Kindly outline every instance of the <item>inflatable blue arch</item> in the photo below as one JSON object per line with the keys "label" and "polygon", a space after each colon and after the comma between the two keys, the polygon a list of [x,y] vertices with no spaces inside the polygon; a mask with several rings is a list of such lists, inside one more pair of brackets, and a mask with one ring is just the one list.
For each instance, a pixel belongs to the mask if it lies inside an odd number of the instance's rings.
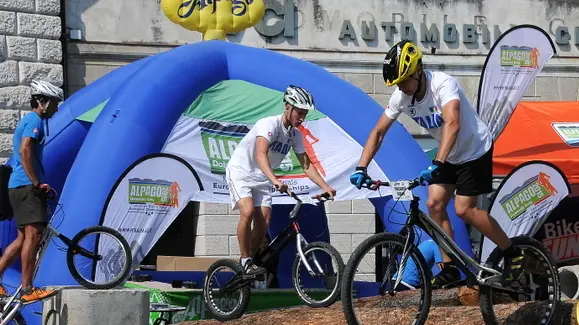
{"label": "inflatable blue arch", "polygon": [[[319,109],[362,145],[384,109],[363,91],[316,65],[272,51],[220,41],[207,41],[179,47],[167,52],[145,58],[117,69],[77,92],[62,105],[54,118],[49,121],[49,134],[44,161],[49,181],[61,194],[59,202],[64,212],[54,218],[64,218],[58,229],[70,237],[82,229],[99,223],[108,196],[119,176],[137,160],[146,155],[159,153],[177,120],[189,105],[205,90],[224,80],[241,80],[282,92],[289,83],[301,85],[313,92]],[[395,122],[374,159],[391,180],[415,178],[430,161],[418,144],[401,124]],[[68,285],[76,283],[66,269],[65,254],[51,243],[40,267],[36,281],[37,285]],[[391,211],[393,200],[389,197],[371,199],[388,231],[398,232],[405,219],[403,214]],[[449,212],[458,245],[472,256],[472,251],[465,225],[456,215],[452,203]],[[2,224],[2,245],[3,249],[16,235],[12,221]],[[4,282],[12,286],[20,284],[19,266],[15,265],[4,277]],[[78,118],[99,104],[105,106],[93,123],[85,122]],[[317,236],[327,227],[324,211],[313,226],[308,224],[309,231]],[[293,257],[290,253],[280,259],[279,276],[283,278]],[[284,218],[274,218],[269,235],[275,235],[288,220]],[[426,210],[427,191],[424,186],[414,191],[423,198],[420,203],[421,209]],[[274,213],[287,215],[286,206],[274,207]],[[304,213],[321,215],[319,210],[311,208]],[[394,210],[405,212],[400,201]],[[329,241],[327,232],[323,239]],[[423,234],[421,241],[428,238]]]}

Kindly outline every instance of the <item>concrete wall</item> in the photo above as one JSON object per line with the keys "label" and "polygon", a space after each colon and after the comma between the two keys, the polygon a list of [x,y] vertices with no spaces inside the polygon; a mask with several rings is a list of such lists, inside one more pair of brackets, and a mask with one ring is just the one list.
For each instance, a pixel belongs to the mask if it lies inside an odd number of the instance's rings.
{"label": "concrete wall", "polygon": [[59,86],[63,85],[63,68],[61,64],[63,56],[60,38],[61,34],[60,4],[59,0],[9,0],[0,2],[0,160],[5,160],[12,153],[12,134],[22,114],[30,110],[29,102],[30,98],[29,84],[32,79],[37,78],[49,81]]}
{"label": "concrete wall", "polygon": [[[550,1],[520,0],[516,2],[497,0],[419,1],[377,0],[360,1],[338,0],[264,0],[268,8],[264,21],[256,27],[227,37],[230,41],[267,48],[300,50],[381,53],[402,36],[410,36],[407,31],[426,48],[437,47],[440,54],[469,54],[478,55],[486,53],[498,35],[512,25],[529,23],[538,25],[551,33],[553,37],[558,33],[565,37],[558,37],[565,43],[558,46],[559,51],[566,55],[578,55],[579,51],[574,44],[579,37],[576,27],[579,16],[576,1]],[[181,44],[201,41],[200,33],[188,31],[169,21],[160,8],[159,0],[69,0],[67,6],[67,26],[82,31],[84,41],[114,43]],[[445,25],[454,29],[456,37],[443,38]],[[439,36],[437,40],[423,38],[426,29]],[[474,31],[474,39],[467,36]]]}

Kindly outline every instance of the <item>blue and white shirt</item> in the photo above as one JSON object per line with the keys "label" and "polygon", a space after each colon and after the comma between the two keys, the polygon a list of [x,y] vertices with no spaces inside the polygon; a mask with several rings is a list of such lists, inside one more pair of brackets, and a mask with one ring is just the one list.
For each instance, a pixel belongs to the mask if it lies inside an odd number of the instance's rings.
{"label": "blue and white shirt", "polygon": [[459,164],[477,159],[489,150],[492,144],[492,137],[485,123],[480,119],[460,86],[454,77],[442,72],[425,71],[428,88],[426,95],[420,102],[416,101],[412,107],[412,96],[407,96],[397,88],[390,97],[389,105],[385,108],[385,114],[392,119],[396,119],[403,112],[412,118],[417,124],[426,129],[429,134],[441,144],[444,119],[442,112],[443,106],[452,100],[456,99],[460,101],[460,129],[454,146],[447,159],[448,163]]}
{"label": "blue and white shirt", "polygon": [[246,181],[253,182],[257,185],[269,181],[265,174],[261,170],[255,159],[254,153],[258,136],[264,137],[270,143],[268,156],[272,169],[277,168],[292,149],[297,154],[305,153],[305,149],[301,133],[294,127],[287,129],[282,122],[282,114],[259,119],[236,147],[228,163],[228,167],[245,176]]}

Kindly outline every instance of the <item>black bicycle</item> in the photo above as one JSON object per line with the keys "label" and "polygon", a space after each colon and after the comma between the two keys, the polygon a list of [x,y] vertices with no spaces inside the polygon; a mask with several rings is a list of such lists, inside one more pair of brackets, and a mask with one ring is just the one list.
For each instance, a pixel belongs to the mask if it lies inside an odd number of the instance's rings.
{"label": "black bicycle", "polygon": [[[290,241],[296,238],[297,253],[292,269],[292,278],[293,286],[301,300],[307,305],[314,308],[331,306],[339,297],[340,283],[344,268],[344,262],[338,251],[328,243],[320,241],[308,243],[300,231],[300,227],[296,219],[299,210],[305,198],[301,198],[292,192],[292,197],[296,200],[296,204],[289,215],[290,223],[279,235],[274,238],[264,250],[256,252],[253,261],[261,267],[276,259]],[[204,299],[208,309],[215,319],[223,322],[241,317],[246,310],[249,302],[251,282],[263,279],[263,275],[259,276],[249,276],[244,273],[240,263],[231,259],[223,259],[216,262],[209,267],[206,273],[203,290]],[[309,275],[315,280],[320,280],[321,289],[307,289],[302,281],[303,275]],[[329,194],[325,193],[311,197],[319,202],[324,202],[329,198]],[[314,253],[320,251],[330,256],[321,256]],[[213,284],[223,283],[222,287],[214,288]]]}
{"label": "black bicycle", "polygon": [[[447,234],[430,218],[419,209],[419,198],[412,193],[410,201],[410,208],[404,227],[406,235],[386,232],[376,234],[368,238],[357,247],[347,263],[341,288],[341,299],[346,320],[349,325],[366,323],[395,324],[426,324],[432,300],[431,269],[434,263],[428,265],[415,240],[417,232],[414,225],[423,230],[438,245],[430,246],[436,249],[441,248],[446,252],[453,262],[466,276],[466,286],[472,288],[478,287],[479,292],[480,308],[485,324],[498,324],[510,319],[502,317],[506,311],[504,303],[524,303],[533,300],[544,300],[538,304],[519,308],[533,308],[535,317],[527,323],[544,325],[559,322],[553,318],[558,314],[561,296],[560,284],[554,259],[540,242],[527,236],[518,236],[511,239],[514,245],[523,249],[527,258],[522,275],[504,288],[500,283],[503,257],[500,248],[495,248],[484,265],[480,264],[463,252]],[[378,272],[370,272],[359,266],[361,262],[372,258],[376,255],[376,262],[371,266],[378,266]],[[390,186],[389,182],[373,181],[366,188],[376,190],[382,186]],[[410,191],[421,184],[421,179],[417,178],[407,182],[406,191]],[[374,278],[366,282],[359,280],[366,274]],[[419,304],[418,309],[410,308],[414,304]],[[500,311],[498,318],[493,307]],[[428,251],[428,246],[423,246],[424,251]],[[419,296],[415,293],[420,290]]]}

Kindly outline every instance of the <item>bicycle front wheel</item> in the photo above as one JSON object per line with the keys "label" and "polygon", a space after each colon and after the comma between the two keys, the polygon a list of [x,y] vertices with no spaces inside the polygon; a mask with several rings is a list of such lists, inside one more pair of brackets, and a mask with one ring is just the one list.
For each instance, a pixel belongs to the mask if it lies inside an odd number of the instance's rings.
{"label": "bicycle front wheel", "polygon": [[[508,322],[511,316],[507,315],[507,308],[514,303],[518,303],[521,309],[533,310],[524,321],[529,325],[536,325],[562,324],[563,322],[559,313],[561,291],[558,272],[553,257],[540,242],[532,238],[524,236],[510,238],[514,246],[524,249],[526,260],[523,266],[523,273],[514,281],[505,288],[501,288],[489,286],[480,286],[480,307],[483,318],[486,325],[495,325]],[[497,247],[492,251],[487,260],[487,265],[496,270],[501,270],[503,265],[503,257],[502,250]]]}
{"label": "bicycle front wheel", "polygon": [[[379,233],[368,238],[359,245],[352,254],[344,270],[344,277],[341,287],[341,299],[346,320],[348,325],[369,324],[383,324],[402,325],[406,324],[423,325],[427,320],[431,302],[431,274],[423,256],[415,246],[407,252],[408,256],[402,274],[402,282],[396,286],[399,266],[402,262],[406,238],[400,235],[391,233]],[[418,308],[412,308],[416,303],[418,303]],[[373,271],[374,266],[378,268]]]}
{"label": "bicycle front wheel", "polygon": [[340,291],[340,283],[343,275],[344,267],[343,259],[337,250],[327,242],[313,242],[303,248],[303,253],[309,265],[313,272],[313,279],[310,280],[311,275],[308,271],[304,263],[299,255],[297,255],[292,268],[292,277],[294,288],[302,301],[312,308],[323,307],[327,307],[336,302],[339,297]]}
{"label": "bicycle front wheel", "polygon": [[118,286],[125,282],[130,274],[132,263],[132,258],[130,246],[124,237],[117,231],[111,228],[103,226],[95,226],[84,229],[74,236],[67,251],[67,263],[70,273],[79,284],[89,289],[110,289]]}

